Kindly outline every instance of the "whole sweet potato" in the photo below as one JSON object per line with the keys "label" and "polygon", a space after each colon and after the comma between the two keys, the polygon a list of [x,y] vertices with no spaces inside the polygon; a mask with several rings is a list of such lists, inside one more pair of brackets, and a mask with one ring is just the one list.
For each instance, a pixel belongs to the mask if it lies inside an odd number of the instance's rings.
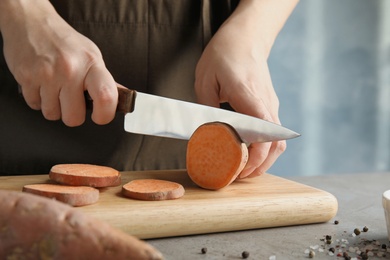
{"label": "whole sweet potato", "polygon": [[90,217],[66,204],[50,199],[27,193],[0,190],[0,259],[117,259],[162,259],[162,255],[150,245],[111,226],[106,223]]}

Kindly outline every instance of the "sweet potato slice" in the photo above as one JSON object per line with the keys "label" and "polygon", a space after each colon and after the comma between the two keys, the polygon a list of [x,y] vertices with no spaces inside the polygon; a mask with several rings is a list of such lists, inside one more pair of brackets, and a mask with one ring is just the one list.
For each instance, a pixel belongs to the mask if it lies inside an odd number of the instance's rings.
{"label": "sweet potato slice", "polygon": [[152,201],[161,200],[177,199],[183,196],[185,192],[184,188],[181,184],[174,182],[162,180],[154,179],[137,179],[139,180],[134,180],[122,186],[122,194],[127,197],[135,199]]}
{"label": "sweet potato slice", "polygon": [[248,151],[247,147],[243,142],[234,128],[227,124],[219,122],[214,122],[201,125],[193,134],[188,142],[186,158],[186,165],[189,176],[195,184],[203,188],[213,190],[217,190],[227,186],[233,182],[244,168],[248,160]]}
{"label": "sweet potato slice", "polygon": [[33,184],[29,185],[24,185],[23,189],[24,192],[30,193],[49,198],[53,198],[57,200],[68,204],[72,206],[83,206],[92,204],[96,203],[99,199],[99,190],[92,187],[84,186],[70,186],[66,185],[46,184]]}
{"label": "sweet potato slice", "polygon": [[63,203],[28,193],[0,190],[0,259],[7,259],[117,259],[162,259],[162,254],[150,245],[111,226],[97,219],[85,215],[77,209]]}
{"label": "sweet potato slice", "polygon": [[116,170],[110,167],[96,165],[84,164],[59,164],[52,167],[49,174],[50,179],[62,184],[70,185],[75,186],[89,186],[99,188],[117,186],[121,185],[121,177],[119,171]]}

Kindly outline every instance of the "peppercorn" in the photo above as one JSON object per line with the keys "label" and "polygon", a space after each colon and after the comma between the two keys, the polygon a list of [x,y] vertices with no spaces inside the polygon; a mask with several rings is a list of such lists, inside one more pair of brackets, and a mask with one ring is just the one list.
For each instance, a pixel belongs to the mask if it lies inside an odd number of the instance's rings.
{"label": "peppercorn", "polygon": [[363,232],[367,232],[368,230],[369,229],[365,226],[363,229]]}
{"label": "peppercorn", "polygon": [[207,248],[203,247],[201,250],[202,255],[203,254],[206,254],[207,252]]}
{"label": "peppercorn", "polygon": [[242,254],[242,258],[244,259],[248,258],[250,254],[249,253],[248,251],[243,251]]}
{"label": "peppercorn", "polygon": [[357,228],[356,229],[355,227],[354,232],[356,235],[360,235],[361,231]]}
{"label": "peppercorn", "polygon": [[309,254],[309,258],[314,258],[315,256],[315,252],[312,250],[310,250]]}
{"label": "peppercorn", "polygon": [[345,260],[350,260],[351,258],[347,252],[345,252],[344,251],[343,256]]}
{"label": "peppercorn", "polygon": [[336,219],[334,222],[335,225],[338,225],[339,223],[338,219],[337,221]]}
{"label": "peppercorn", "polygon": [[335,248],[331,247],[330,249],[329,247],[329,251],[333,253],[335,253]]}
{"label": "peppercorn", "polygon": [[387,245],[386,244],[382,244],[381,247],[383,249],[387,249]]}
{"label": "peppercorn", "polygon": [[362,260],[368,260],[368,256],[366,252],[361,252],[361,254],[360,255]]}
{"label": "peppercorn", "polygon": [[325,244],[331,244],[332,242],[332,236],[330,235],[326,235],[325,238],[325,240],[323,240],[327,243]]}

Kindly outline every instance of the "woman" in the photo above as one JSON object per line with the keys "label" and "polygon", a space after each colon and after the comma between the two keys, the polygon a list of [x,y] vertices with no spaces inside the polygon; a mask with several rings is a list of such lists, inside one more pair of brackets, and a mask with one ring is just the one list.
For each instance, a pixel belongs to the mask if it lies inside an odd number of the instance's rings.
{"label": "woman", "polygon": [[[47,173],[52,165],[59,163],[88,163],[106,165],[122,170],[169,169],[185,168],[185,156],[186,142],[177,140],[129,134],[123,131],[123,116],[115,114],[118,84],[137,90],[163,96],[215,106],[228,102],[235,111],[278,123],[278,99],[273,88],[267,65],[267,59],[276,36],[296,4],[296,0],[243,0],[199,1],[155,0],[148,1],[126,0],[111,1],[3,0],[0,4],[0,27],[3,41],[4,59],[0,60],[0,173],[4,175]],[[285,141],[270,143],[256,143],[250,145],[249,163],[239,177],[258,176],[265,172],[285,149]],[[84,91],[88,91],[94,102],[92,114],[85,109]]]}

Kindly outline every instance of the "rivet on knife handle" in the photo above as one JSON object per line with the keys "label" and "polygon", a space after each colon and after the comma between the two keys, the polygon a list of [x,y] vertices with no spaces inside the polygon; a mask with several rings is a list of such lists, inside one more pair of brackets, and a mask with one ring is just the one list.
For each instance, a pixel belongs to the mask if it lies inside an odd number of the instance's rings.
{"label": "rivet on knife handle", "polygon": [[[125,88],[118,88],[118,105],[116,111],[119,112],[126,114],[127,113],[133,112],[135,103],[136,91],[134,90],[129,89]],[[86,105],[87,109],[92,109],[93,107],[93,101],[88,92],[85,92],[85,97]]]}

